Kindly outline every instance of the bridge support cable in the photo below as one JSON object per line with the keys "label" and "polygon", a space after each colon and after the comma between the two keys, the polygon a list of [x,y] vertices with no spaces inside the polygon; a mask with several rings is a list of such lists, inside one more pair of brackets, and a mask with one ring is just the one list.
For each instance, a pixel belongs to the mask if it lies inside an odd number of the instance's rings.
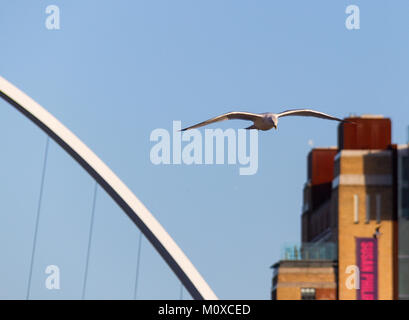
{"label": "bridge support cable", "polygon": [[84,277],[82,292],[82,299],[85,299],[86,287],[87,283],[89,266],[90,254],[92,240],[95,216],[96,201],[97,197],[98,183],[95,181],[92,206],[90,223],[88,243],[87,248],[86,259]]}
{"label": "bridge support cable", "polygon": [[183,300],[183,287],[184,289],[182,282],[180,285],[180,291],[179,300]]}
{"label": "bridge support cable", "polygon": [[134,299],[135,301],[137,298],[137,293],[139,278],[140,263],[141,253],[142,244],[143,236],[142,232],[140,232],[139,235],[138,245],[137,258],[136,273],[135,280]]}
{"label": "bridge support cable", "polygon": [[43,195],[44,186],[45,178],[47,164],[49,145],[49,141],[50,139],[48,135],[46,138],[46,142],[44,156],[42,171],[41,177],[40,188],[36,217],[34,233],[33,240],[33,244],[31,254],[29,274],[27,290],[26,299],[29,299],[30,295],[32,278],[33,272],[35,253],[37,244],[37,240],[39,225],[41,208]]}

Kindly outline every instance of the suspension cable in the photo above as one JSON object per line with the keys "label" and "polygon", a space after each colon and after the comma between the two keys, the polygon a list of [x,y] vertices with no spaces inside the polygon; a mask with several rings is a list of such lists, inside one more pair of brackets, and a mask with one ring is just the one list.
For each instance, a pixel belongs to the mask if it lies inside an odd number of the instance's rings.
{"label": "suspension cable", "polygon": [[86,298],[85,297],[86,287],[88,275],[89,264],[90,256],[90,252],[92,239],[94,220],[95,214],[96,200],[97,194],[98,184],[95,180],[95,182],[92,207],[89,234],[87,251],[86,258],[85,270],[84,277],[82,295],[82,299]]}
{"label": "suspension cable", "polygon": [[136,272],[135,283],[134,296],[134,300],[136,300],[137,296],[137,291],[139,276],[140,263],[141,249],[142,241],[143,237],[142,236],[142,232],[140,232],[139,237],[138,247],[137,258]]}
{"label": "suspension cable", "polygon": [[34,262],[36,246],[37,242],[37,237],[38,233],[40,216],[41,208],[43,193],[44,185],[46,170],[48,156],[49,142],[49,136],[47,136],[46,141],[44,157],[42,172],[41,180],[39,197],[36,216],[35,228],[34,232],[32,252],[31,256],[29,276],[28,280],[28,284],[26,298],[28,300],[30,296],[32,278]]}

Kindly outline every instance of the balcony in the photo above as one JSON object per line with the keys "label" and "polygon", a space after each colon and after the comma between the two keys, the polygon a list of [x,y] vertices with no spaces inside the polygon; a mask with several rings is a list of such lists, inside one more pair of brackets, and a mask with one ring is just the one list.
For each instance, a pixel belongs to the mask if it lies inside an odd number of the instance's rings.
{"label": "balcony", "polygon": [[336,243],[330,242],[324,242],[322,243],[313,243],[293,244],[286,244],[282,247],[281,258],[283,260],[337,260],[337,248]]}

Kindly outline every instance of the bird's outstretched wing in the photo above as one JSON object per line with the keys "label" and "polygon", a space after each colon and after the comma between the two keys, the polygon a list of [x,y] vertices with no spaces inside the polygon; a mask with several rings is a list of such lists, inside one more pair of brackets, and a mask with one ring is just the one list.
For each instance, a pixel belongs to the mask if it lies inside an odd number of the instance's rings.
{"label": "bird's outstretched wing", "polygon": [[294,110],[289,110],[282,112],[278,114],[277,115],[278,118],[282,117],[291,116],[301,116],[314,117],[331,120],[334,120],[342,122],[346,122],[345,120],[331,116],[327,114],[318,111],[307,109],[292,109]]}
{"label": "bird's outstretched wing", "polygon": [[246,112],[230,112],[223,114],[194,125],[183,129],[180,131],[185,131],[190,129],[197,128],[213,123],[232,119],[237,119],[254,121],[257,119],[263,118],[263,116],[259,114],[252,113]]}

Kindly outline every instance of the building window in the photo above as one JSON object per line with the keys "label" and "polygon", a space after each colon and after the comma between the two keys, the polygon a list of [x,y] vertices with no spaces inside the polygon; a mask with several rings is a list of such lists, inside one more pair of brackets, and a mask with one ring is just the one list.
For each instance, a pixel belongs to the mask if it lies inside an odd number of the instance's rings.
{"label": "building window", "polygon": [[316,298],[315,288],[301,288],[301,300],[315,300]]}
{"label": "building window", "polygon": [[400,194],[401,216],[404,218],[409,219],[409,188],[403,186],[402,188],[401,186]]}
{"label": "building window", "polygon": [[381,221],[381,204],[382,206],[381,199],[381,194],[377,194],[376,197],[376,221],[378,225]]}
{"label": "building window", "polygon": [[403,158],[402,156],[402,174],[401,178],[406,182],[409,181],[409,158],[408,156],[404,156]]}
{"label": "building window", "polygon": [[359,198],[357,194],[356,193],[353,197],[354,201],[354,223],[359,223]]}
{"label": "building window", "polygon": [[369,223],[370,221],[370,213],[371,209],[370,202],[370,196],[368,193],[366,196],[366,208],[365,223]]}

